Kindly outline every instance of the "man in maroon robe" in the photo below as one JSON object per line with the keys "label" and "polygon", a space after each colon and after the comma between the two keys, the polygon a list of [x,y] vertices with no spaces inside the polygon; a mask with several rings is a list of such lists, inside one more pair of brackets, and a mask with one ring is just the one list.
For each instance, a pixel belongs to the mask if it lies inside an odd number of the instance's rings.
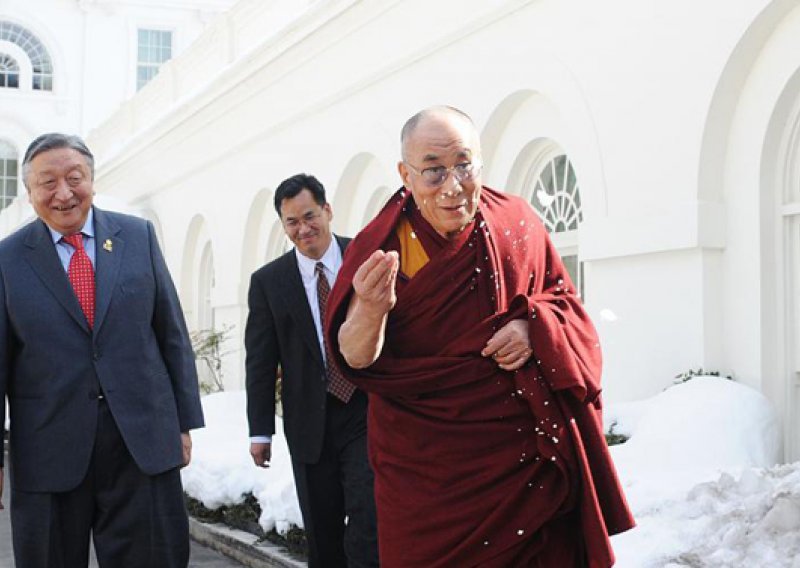
{"label": "man in maroon robe", "polygon": [[534,210],[523,200],[482,187],[479,137],[470,117],[451,107],[435,107],[419,112],[403,126],[400,173],[404,186],[349,246],[329,303],[326,336],[346,376],[370,394],[368,425],[370,457],[374,469],[381,564],[385,567],[608,567],[615,563],[608,536],[634,526],[604,440],[600,415],[601,354],[597,336],[565,269]]}

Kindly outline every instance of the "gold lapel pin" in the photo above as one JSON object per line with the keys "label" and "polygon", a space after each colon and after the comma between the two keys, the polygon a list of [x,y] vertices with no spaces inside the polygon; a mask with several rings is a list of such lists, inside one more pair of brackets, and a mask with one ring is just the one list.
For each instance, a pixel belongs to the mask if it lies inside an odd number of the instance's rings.
{"label": "gold lapel pin", "polygon": [[103,249],[109,252],[112,252],[113,248],[113,244],[111,239],[106,239],[103,244]]}

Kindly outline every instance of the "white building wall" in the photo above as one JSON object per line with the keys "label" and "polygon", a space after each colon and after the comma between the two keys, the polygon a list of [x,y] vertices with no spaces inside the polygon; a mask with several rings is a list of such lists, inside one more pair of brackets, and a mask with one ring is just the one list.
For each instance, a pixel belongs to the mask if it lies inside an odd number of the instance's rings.
{"label": "white building wall", "polygon": [[0,88],[0,136],[13,142],[22,154],[31,140],[42,132],[59,131],[84,135],[119,108],[124,101],[136,93],[137,27],[173,30],[173,56],[181,53],[202,31],[209,21],[229,7],[236,0],[169,0],[161,2],[122,0],[89,0],[75,1],[53,0],[0,0],[0,20],[20,25],[30,31],[44,44],[52,60],[54,69],[53,91],[33,91],[30,86],[30,62],[21,49],[11,42],[0,41],[0,52],[10,53],[22,66],[20,89]]}

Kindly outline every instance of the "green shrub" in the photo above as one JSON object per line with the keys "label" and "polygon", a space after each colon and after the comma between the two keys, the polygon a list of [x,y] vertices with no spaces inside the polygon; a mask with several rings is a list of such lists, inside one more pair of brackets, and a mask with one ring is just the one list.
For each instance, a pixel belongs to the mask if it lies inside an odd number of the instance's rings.
{"label": "green shrub", "polygon": [[615,422],[611,424],[609,430],[605,434],[606,441],[609,446],[618,445],[626,442],[629,438],[622,434],[616,433],[614,430],[618,423]]}
{"label": "green shrub", "polygon": [[729,375],[724,375],[717,371],[706,371],[699,367],[697,370],[690,369],[675,376],[672,384],[681,384],[699,376],[712,376],[725,378],[729,380],[733,380],[733,377]]}

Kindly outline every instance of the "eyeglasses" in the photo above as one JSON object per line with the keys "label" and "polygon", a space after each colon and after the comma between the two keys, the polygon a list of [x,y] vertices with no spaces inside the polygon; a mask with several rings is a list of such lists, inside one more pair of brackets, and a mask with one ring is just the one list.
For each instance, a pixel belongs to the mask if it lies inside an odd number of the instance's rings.
{"label": "eyeglasses", "polygon": [[318,220],[322,213],[318,212],[309,211],[304,215],[300,218],[293,218],[282,221],[285,227],[290,230],[294,230],[300,227],[301,224],[312,225]]}
{"label": "eyeglasses", "polygon": [[423,169],[420,171],[409,163],[404,161],[411,171],[422,178],[426,186],[433,188],[441,186],[448,178],[451,173],[459,183],[472,181],[480,172],[483,165],[479,163],[467,162],[457,164],[449,168],[444,166],[437,166]]}

